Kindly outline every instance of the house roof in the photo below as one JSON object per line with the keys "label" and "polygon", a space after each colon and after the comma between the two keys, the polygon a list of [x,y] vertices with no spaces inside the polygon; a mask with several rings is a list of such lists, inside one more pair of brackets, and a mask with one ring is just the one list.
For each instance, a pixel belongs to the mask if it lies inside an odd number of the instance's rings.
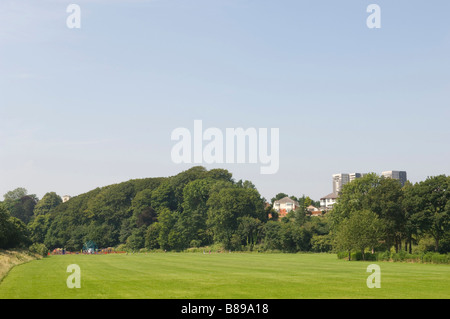
{"label": "house roof", "polygon": [[279,200],[277,200],[273,203],[277,203],[282,204],[289,202],[297,204],[295,205],[299,205],[299,203],[297,201],[293,200],[292,199],[288,197],[285,197]]}
{"label": "house roof", "polygon": [[338,198],[338,194],[334,193],[331,193],[321,198],[321,200],[324,199],[334,199]]}

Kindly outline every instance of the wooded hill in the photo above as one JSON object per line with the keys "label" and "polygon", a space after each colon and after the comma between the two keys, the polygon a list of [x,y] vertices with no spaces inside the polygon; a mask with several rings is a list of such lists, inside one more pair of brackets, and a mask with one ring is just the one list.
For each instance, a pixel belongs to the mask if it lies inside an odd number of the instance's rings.
{"label": "wooded hill", "polygon": [[[387,252],[391,259],[390,252],[424,253],[431,251],[446,253],[450,251],[450,177],[443,175],[431,177],[414,185],[408,182],[403,187],[399,181],[371,173],[345,185],[333,210],[320,217],[309,216],[305,208],[312,202],[308,197],[295,198],[301,206],[278,221],[277,214],[250,181],[234,180],[231,173],[223,169],[207,170],[203,167],[197,166],[170,177],[136,179],[95,189],[70,199],[65,204],[55,192],[47,193],[40,201],[33,195],[27,195],[23,188],[6,193],[4,202],[0,206],[0,248],[27,247],[34,243],[36,250],[63,248],[70,251],[81,251],[85,242],[95,242],[97,248],[118,247],[132,250],[147,249],[182,250],[192,247],[202,247],[215,245],[232,250],[274,250],[288,252],[308,251],[319,252],[334,251],[359,252],[364,260],[367,251]],[[279,193],[273,200],[288,194]]]}
{"label": "wooded hill", "polygon": [[[263,227],[268,221],[269,212],[275,215],[270,207],[265,209],[265,201],[250,181],[234,181],[231,173],[223,169],[213,169],[208,171],[203,167],[194,167],[171,177],[137,179],[96,189],[72,198],[68,201],[39,212],[29,226],[32,241],[43,243],[49,248],[63,247],[68,250],[75,251],[81,250],[84,243],[89,240],[96,242],[98,247],[113,247],[125,243],[128,249],[155,248],[180,250],[191,247],[198,247],[219,242],[229,249],[238,249],[260,243],[263,235]],[[290,240],[287,249],[296,251],[300,249],[298,241]],[[310,236],[305,236],[305,245],[309,245]],[[297,237],[304,235],[302,231],[295,231]]]}

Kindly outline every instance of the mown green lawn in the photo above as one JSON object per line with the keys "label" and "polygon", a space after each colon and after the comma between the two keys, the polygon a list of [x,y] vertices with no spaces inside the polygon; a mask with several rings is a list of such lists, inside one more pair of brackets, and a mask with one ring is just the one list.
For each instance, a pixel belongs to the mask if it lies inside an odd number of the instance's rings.
{"label": "mown green lawn", "polygon": [[[351,298],[389,298],[404,299],[421,298],[446,299],[450,298],[450,265],[420,264],[384,262],[350,262],[337,259],[336,255],[328,254],[277,254],[237,253],[206,254],[198,253],[148,253],[150,254],[75,255],[51,256],[40,260],[36,260],[13,268],[0,284],[0,298],[54,298],[58,299],[67,298],[95,299],[104,298],[198,299],[202,298],[215,299],[227,299],[248,298],[252,299]],[[366,272],[367,266],[373,263],[378,264],[381,268],[381,288],[367,288],[366,280],[370,273]],[[68,289],[66,282],[69,275],[66,271],[69,264],[78,264],[81,270],[81,288]]]}

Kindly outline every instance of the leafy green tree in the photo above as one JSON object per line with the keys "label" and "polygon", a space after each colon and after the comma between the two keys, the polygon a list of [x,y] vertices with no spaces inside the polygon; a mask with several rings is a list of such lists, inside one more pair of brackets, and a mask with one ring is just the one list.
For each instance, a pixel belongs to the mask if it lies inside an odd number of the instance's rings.
{"label": "leafy green tree", "polygon": [[165,250],[169,250],[173,248],[169,239],[173,240],[173,236],[175,235],[171,232],[175,225],[178,219],[178,213],[174,212],[167,208],[162,208],[158,216],[159,233],[158,234],[158,243],[161,248]]}
{"label": "leafy green tree", "polygon": [[385,240],[389,247],[392,243],[398,252],[401,248],[402,236],[404,238],[406,221],[405,212],[402,206],[404,192],[402,191],[402,187],[400,181],[395,179],[382,177],[376,187],[372,187],[366,197],[367,202],[367,209],[368,209],[375,213],[383,220],[386,232],[385,233]]}
{"label": "leafy green tree", "polygon": [[337,248],[348,251],[357,250],[361,252],[364,260],[365,258],[365,249],[369,248],[373,250],[379,243],[379,242],[383,237],[385,229],[385,225],[375,213],[368,210],[364,210],[360,212],[352,212],[349,217],[345,219],[340,223],[335,239]]}
{"label": "leafy green tree", "polygon": [[207,179],[211,179],[217,181],[233,182],[232,175],[228,170],[224,169],[212,169],[207,172],[206,173],[206,177]]}
{"label": "leafy green tree", "polygon": [[411,183],[407,182],[403,188],[403,193],[404,193],[402,205],[404,211],[404,215],[406,220],[404,229],[404,233],[405,245],[409,245],[408,253],[412,253],[412,247],[413,239],[416,243],[421,235],[423,236],[427,227],[427,224],[425,216],[423,212],[424,211],[425,203],[421,198],[419,194],[419,186]]}
{"label": "leafy green tree", "polygon": [[310,242],[312,235],[309,231],[293,222],[286,222],[282,223],[281,222],[280,237],[282,249],[287,252],[309,251],[311,247],[310,248],[311,243]]}
{"label": "leafy green tree", "polygon": [[5,202],[13,202],[27,195],[28,195],[28,191],[24,188],[21,187],[17,188],[4,194],[4,198]]}
{"label": "leafy green tree", "polygon": [[34,209],[37,203],[37,197],[34,195],[27,195],[20,198],[13,201],[13,202],[9,201],[7,202],[9,206],[9,210],[12,216],[17,218],[23,222],[23,223],[27,224],[31,221],[34,216]]}
{"label": "leafy green tree", "polygon": [[146,231],[145,238],[145,247],[149,249],[156,249],[160,248],[159,241],[160,229],[161,225],[159,222],[155,222],[148,227]]}
{"label": "leafy green tree", "polygon": [[126,241],[127,247],[133,250],[138,250],[145,247],[145,242],[146,226],[140,227],[133,230],[131,235],[128,237]]}
{"label": "leafy green tree", "polygon": [[420,210],[419,214],[425,233],[426,233],[432,236],[435,242],[435,251],[439,251],[439,246],[440,240],[444,238],[450,231],[450,177],[446,177],[445,175],[440,175],[438,176],[430,177],[414,186],[416,190],[415,198],[419,203]]}
{"label": "leafy green tree", "polygon": [[246,216],[266,220],[267,216],[264,216],[264,202],[257,190],[250,188],[240,188],[232,187],[230,188],[224,188],[217,192],[211,194],[207,203],[209,208],[208,213],[207,225],[212,233],[215,241],[223,243],[226,249],[231,248],[231,238],[236,231],[238,226],[238,218]]}
{"label": "leafy green tree", "polygon": [[332,229],[336,229],[342,220],[349,218],[352,213],[368,210],[376,213],[384,225],[385,231],[385,242],[388,247],[395,246],[396,251],[401,248],[402,237],[404,237],[406,221],[405,212],[402,206],[404,194],[399,180],[381,177],[372,173],[355,180],[343,186],[342,190],[330,216]]}
{"label": "leafy green tree", "polygon": [[167,181],[170,183],[170,187],[172,192],[173,200],[173,205],[165,206],[172,210],[182,211],[183,195],[183,191],[185,186],[190,182],[199,179],[203,179],[207,177],[208,173],[205,167],[199,166],[195,166],[172,177]]}
{"label": "leafy green tree", "polygon": [[264,224],[263,229],[264,238],[263,242],[264,244],[264,248],[267,250],[278,250],[282,249],[281,236],[281,231],[282,223],[275,221],[271,221],[269,220],[268,222]]}
{"label": "leafy green tree", "polygon": [[11,216],[7,210],[4,205],[0,205],[0,248],[4,249],[20,247],[28,246],[31,243],[29,239],[29,234],[28,230],[23,222],[17,218]]}
{"label": "leafy green tree", "polygon": [[47,192],[42,199],[38,201],[34,208],[34,215],[36,216],[40,215],[44,215],[48,213],[54,208],[62,203],[62,201],[61,197],[54,192]]}
{"label": "leafy green tree", "polygon": [[157,212],[153,209],[151,200],[152,198],[152,190],[148,189],[145,189],[137,193],[131,203],[131,209],[133,213],[133,217],[132,218],[135,223],[137,227],[148,226],[153,223],[157,221]]}
{"label": "leafy green tree", "polygon": [[30,239],[31,239],[33,243],[44,243],[45,237],[49,227],[50,223],[50,219],[48,215],[39,215],[34,218],[34,219],[28,226],[30,233]]}
{"label": "leafy green tree", "polygon": [[263,223],[258,219],[253,217],[246,216],[238,218],[238,227],[236,232],[239,237],[242,244],[249,247],[251,251],[252,247],[257,244],[261,241],[262,237],[263,227]]}
{"label": "leafy green tree", "polygon": [[175,210],[178,205],[176,201],[175,191],[169,179],[168,181],[164,182],[157,188],[152,192],[151,202],[154,209],[157,211],[164,208],[168,208],[170,210]]}
{"label": "leafy green tree", "polygon": [[303,226],[307,221],[309,221],[311,217],[307,215],[306,208],[302,206],[300,206],[294,210],[290,211],[284,219],[283,217],[283,222],[288,222],[292,221],[293,222],[297,225],[299,226]]}
{"label": "leafy green tree", "polygon": [[212,242],[207,230],[207,214],[208,208],[207,204],[212,188],[216,181],[209,179],[198,179],[187,184],[183,191],[183,202],[182,207],[183,209],[180,217],[184,221],[181,225],[185,228],[188,235],[189,244],[192,240],[195,245],[201,244],[206,245]]}

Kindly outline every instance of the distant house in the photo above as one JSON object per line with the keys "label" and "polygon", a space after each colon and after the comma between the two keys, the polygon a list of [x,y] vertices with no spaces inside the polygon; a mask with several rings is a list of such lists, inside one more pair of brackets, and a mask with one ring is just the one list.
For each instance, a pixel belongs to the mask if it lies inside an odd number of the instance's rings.
{"label": "distant house", "polygon": [[321,209],[326,211],[332,209],[333,206],[336,202],[337,197],[338,199],[338,194],[334,193],[331,193],[325,196],[320,199],[320,203]]}
{"label": "distant house", "polygon": [[306,209],[308,213],[312,216],[322,216],[323,214],[322,210],[312,205],[311,205],[306,208]]}
{"label": "distant house", "polygon": [[307,211],[309,212],[320,211],[320,209],[312,205],[311,205],[307,207]]}
{"label": "distant house", "polygon": [[284,197],[284,198],[275,201],[273,205],[273,209],[278,212],[280,218],[285,217],[290,211],[294,210],[300,206],[298,202],[288,197]]}
{"label": "distant house", "polygon": [[64,203],[71,199],[71,196],[67,195],[63,195],[65,196],[62,196],[62,200],[63,202]]}

